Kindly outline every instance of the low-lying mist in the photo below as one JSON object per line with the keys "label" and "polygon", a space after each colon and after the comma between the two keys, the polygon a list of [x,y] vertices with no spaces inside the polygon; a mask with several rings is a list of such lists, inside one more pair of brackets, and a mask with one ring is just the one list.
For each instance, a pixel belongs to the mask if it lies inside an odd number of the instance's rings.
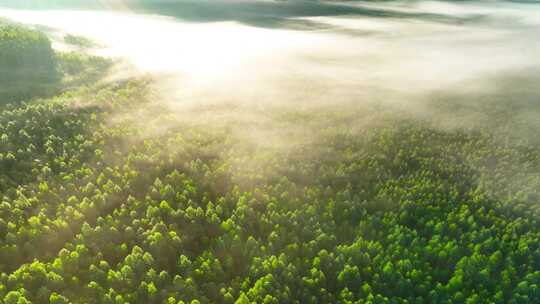
{"label": "low-lying mist", "polygon": [[512,123],[530,122],[529,126],[540,125],[535,117],[539,94],[535,87],[540,79],[540,21],[540,8],[530,4],[491,1],[456,3],[430,1],[370,3],[358,2],[334,2],[202,1],[152,2],[148,3],[115,1],[107,6],[113,10],[52,10],[38,11],[1,9],[0,15],[16,21],[41,26],[55,39],[54,48],[67,48],[62,39],[67,34],[86,36],[100,45],[89,52],[122,59],[125,64],[118,65],[110,79],[143,75],[154,77],[159,98],[172,102],[172,107],[182,111],[189,107],[216,105],[231,112],[242,110],[233,117],[250,116],[245,107],[262,111],[268,106],[291,107],[295,109],[324,106],[372,106],[435,122],[443,126],[482,124],[491,122],[494,107],[503,108]]}

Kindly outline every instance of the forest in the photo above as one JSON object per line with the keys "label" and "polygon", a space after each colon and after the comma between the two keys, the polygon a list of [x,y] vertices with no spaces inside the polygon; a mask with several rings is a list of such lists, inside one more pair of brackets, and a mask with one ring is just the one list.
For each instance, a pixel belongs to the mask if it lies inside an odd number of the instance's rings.
{"label": "forest", "polygon": [[[73,51],[57,51],[44,31],[0,19],[0,259],[0,304],[114,303],[199,304],[212,303],[348,303],[353,304],[506,303],[515,304],[540,303],[540,147],[534,122],[512,119],[523,109],[537,114],[538,99],[515,101],[491,100],[474,108],[468,103],[451,102],[453,97],[439,97],[429,103],[430,114],[421,118],[397,107],[352,102],[289,105],[277,102],[263,105],[204,103],[181,107],[162,101],[151,76],[141,76],[102,81],[116,64],[112,59],[86,53],[79,48],[91,46],[90,40],[74,35],[64,36],[64,43],[77,46]],[[438,113],[475,114],[474,124],[441,124]]]}

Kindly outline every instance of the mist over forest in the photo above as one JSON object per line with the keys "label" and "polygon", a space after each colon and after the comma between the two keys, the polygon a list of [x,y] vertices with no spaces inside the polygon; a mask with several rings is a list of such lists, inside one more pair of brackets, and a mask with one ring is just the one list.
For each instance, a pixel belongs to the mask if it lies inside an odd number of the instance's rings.
{"label": "mist over forest", "polygon": [[540,6],[534,1],[428,1],[121,0],[79,1],[0,0],[0,303],[165,303],[169,304],[244,303],[425,303],[540,303],[540,65]]}

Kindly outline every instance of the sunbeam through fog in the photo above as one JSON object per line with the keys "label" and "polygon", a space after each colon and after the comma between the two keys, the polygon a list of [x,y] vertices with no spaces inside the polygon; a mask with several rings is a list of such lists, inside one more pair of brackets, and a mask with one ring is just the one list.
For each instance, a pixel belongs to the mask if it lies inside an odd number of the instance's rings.
{"label": "sunbeam through fog", "polygon": [[[188,102],[218,101],[223,98],[240,102],[258,102],[277,99],[286,103],[298,101],[309,97],[311,102],[368,101],[372,99],[393,99],[393,93],[423,95],[434,90],[463,88],[469,90],[491,85],[484,80],[505,73],[528,73],[540,65],[538,54],[540,49],[538,19],[539,9],[524,5],[500,3],[453,4],[437,2],[416,2],[412,4],[393,2],[387,4],[369,5],[357,3],[338,5],[351,9],[350,14],[334,16],[311,16],[279,15],[280,10],[270,17],[281,19],[281,27],[262,27],[242,22],[228,11],[218,21],[204,22],[164,16],[143,14],[127,10],[127,5],[117,2],[107,6],[121,9],[113,11],[43,11],[1,10],[0,15],[17,21],[49,27],[57,34],[70,33],[89,37],[105,47],[94,51],[102,55],[124,58],[140,72],[168,79],[167,92],[174,92],[173,99]],[[385,13],[380,16],[358,15],[358,8]],[[446,19],[464,20],[460,22],[439,22]],[[313,91],[313,83],[317,84],[317,95]],[[296,28],[299,22],[304,22],[303,28]],[[240,9],[238,15],[247,14]],[[259,19],[270,18],[262,14]]]}
{"label": "sunbeam through fog", "polygon": [[[534,87],[540,77],[540,41],[539,10],[537,6],[505,2],[477,2],[455,3],[430,1],[414,2],[346,2],[200,1],[185,1],[164,2],[110,1],[99,9],[37,10],[1,9],[0,15],[16,21],[45,28],[53,40],[53,47],[60,49],[66,48],[63,37],[67,34],[84,36],[96,42],[97,47],[87,51],[99,55],[121,59],[121,64],[111,71],[108,80],[116,80],[144,74],[158,80],[154,82],[160,100],[170,102],[173,108],[181,110],[191,106],[222,105],[230,106],[241,105],[261,109],[267,106],[309,107],[333,104],[380,105],[414,117],[434,121],[445,126],[481,124],[491,120],[491,115],[480,109],[487,104],[476,100],[490,100],[514,108],[516,112],[509,119],[516,125],[527,121],[527,128],[540,129],[536,109],[516,107],[511,101],[536,102],[538,95]],[[467,105],[475,110],[459,114],[444,110],[453,104]]]}

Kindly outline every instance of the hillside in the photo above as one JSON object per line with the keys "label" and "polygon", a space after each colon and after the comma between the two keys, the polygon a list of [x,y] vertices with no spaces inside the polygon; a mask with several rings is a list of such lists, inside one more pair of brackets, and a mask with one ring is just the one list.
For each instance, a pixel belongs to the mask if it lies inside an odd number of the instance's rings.
{"label": "hillside", "polygon": [[2,66],[0,73],[0,100],[5,101],[14,101],[39,95],[45,95],[58,80],[58,76],[55,69],[56,62],[49,39],[42,33],[11,24],[0,20],[0,66]]}

